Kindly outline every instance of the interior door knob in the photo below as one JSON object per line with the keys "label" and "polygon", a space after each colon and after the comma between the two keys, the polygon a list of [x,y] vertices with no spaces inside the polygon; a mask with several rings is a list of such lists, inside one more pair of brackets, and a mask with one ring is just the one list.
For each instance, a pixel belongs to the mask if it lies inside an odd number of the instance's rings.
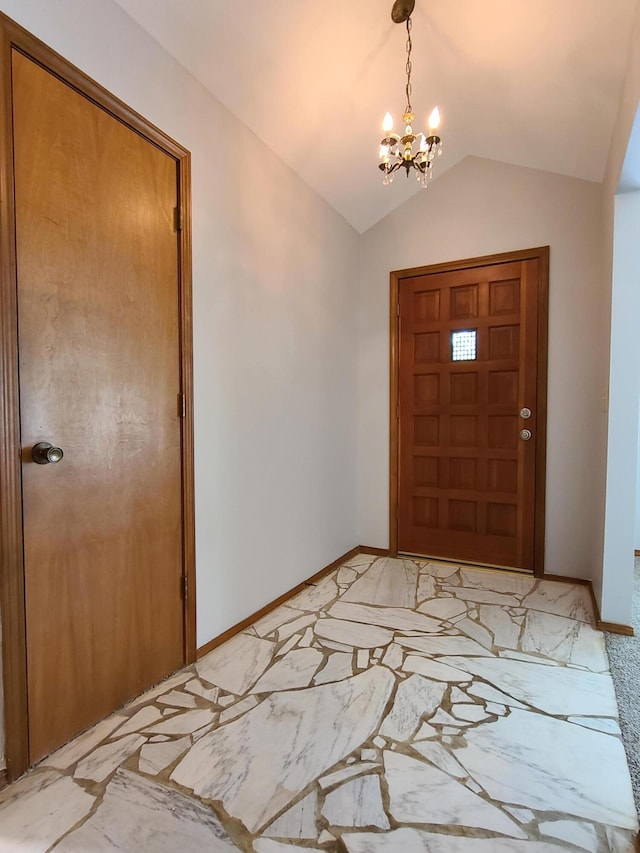
{"label": "interior door knob", "polygon": [[59,463],[62,459],[64,454],[61,448],[53,446],[47,442],[39,442],[32,448],[32,460],[38,464]]}
{"label": "interior door knob", "polygon": [[532,433],[530,430],[526,429],[522,429],[520,432],[520,437],[523,441],[527,441],[531,439],[532,437]]}

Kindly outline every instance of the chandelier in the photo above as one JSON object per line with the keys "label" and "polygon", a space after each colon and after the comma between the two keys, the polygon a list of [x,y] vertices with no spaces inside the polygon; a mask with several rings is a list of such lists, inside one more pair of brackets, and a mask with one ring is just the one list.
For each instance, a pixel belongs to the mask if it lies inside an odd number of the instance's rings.
{"label": "chandelier", "polygon": [[416,177],[423,187],[427,186],[432,176],[434,158],[442,154],[442,142],[436,131],[440,123],[440,114],[437,106],[432,112],[428,120],[429,133],[414,133],[413,126],[416,117],[411,103],[412,86],[411,81],[412,64],[411,59],[412,46],[411,33],[412,24],[411,17],[415,4],[415,0],[395,0],[391,15],[394,24],[406,22],[407,35],[406,48],[407,57],[406,66],[407,79],[405,88],[407,104],[402,119],[405,129],[402,136],[393,132],[393,119],[390,113],[386,113],[383,123],[383,129],[386,135],[380,142],[379,155],[380,159],[379,168],[383,173],[383,184],[387,185],[393,181],[394,173],[401,168],[405,168],[407,179],[411,170],[415,170]]}

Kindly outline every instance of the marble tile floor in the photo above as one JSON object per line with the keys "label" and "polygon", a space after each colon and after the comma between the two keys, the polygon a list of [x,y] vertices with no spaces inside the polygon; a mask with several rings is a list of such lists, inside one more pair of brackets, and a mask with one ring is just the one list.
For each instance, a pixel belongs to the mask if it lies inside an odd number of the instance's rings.
{"label": "marble tile floor", "polygon": [[291,853],[314,850],[368,853],[556,853],[560,851],[632,853],[638,826],[602,633],[592,629],[593,614],[586,587],[440,563],[361,556],[348,562],[187,669],[176,674],[46,759],[35,770],[0,794],[0,851],[86,853],[101,851]]}

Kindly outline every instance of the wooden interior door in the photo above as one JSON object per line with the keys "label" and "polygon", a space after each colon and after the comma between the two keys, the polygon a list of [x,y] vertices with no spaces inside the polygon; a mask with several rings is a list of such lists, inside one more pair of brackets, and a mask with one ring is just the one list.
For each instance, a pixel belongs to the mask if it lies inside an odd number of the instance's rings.
{"label": "wooden interior door", "polygon": [[[42,67],[15,50],[12,54],[20,404],[22,447],[29,758],[32,763],[183,664],[181,420],[177,397],[181,391],[178,244],[174,213],[177,203],[177,161]],[[65,456],[57,463],[35,464],[31,451],[38,441],[61,447]]]}
{"label": "wooden interior door", "polygon": [[400,277],[398,281],[398,459],[397,546],[399,551],[483,564],[533,570],[536,514],[536,468],[541,396],[538,387],[538,319],[540,260],[536,258]]}

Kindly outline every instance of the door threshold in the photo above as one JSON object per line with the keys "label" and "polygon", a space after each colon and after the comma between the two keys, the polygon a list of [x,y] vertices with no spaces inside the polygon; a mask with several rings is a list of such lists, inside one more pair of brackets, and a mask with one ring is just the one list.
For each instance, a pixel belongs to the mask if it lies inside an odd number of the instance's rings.
{"label": "door threshold", "polygon": [[398,557],[408,557],[425,561],[442,563],[448,565],[456,565],[472,569],[495,571],[503,573],[519,574],[533,577],[535,576],[533,570],[499,565],[495,564],[488,564],[455,559],[438,557],[434,555],[415,554],[408,552],[404,552],[398,551]]}

